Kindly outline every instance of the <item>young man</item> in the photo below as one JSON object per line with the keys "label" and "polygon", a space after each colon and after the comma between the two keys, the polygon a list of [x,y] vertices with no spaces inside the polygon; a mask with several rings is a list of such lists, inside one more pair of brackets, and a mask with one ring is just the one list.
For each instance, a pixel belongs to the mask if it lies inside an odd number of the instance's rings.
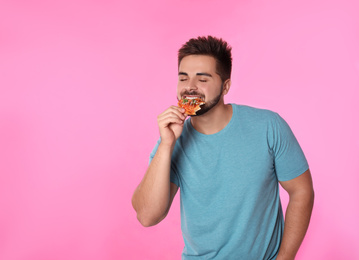
{"label": "young man", "polygon": [[[187,121],[184,109],[172,105],[157,117],[161,137],[150,156],[150,163],[146,173],[133,195],[132,204],[142,225],[147,227],[157,224],[166,217],[179,186],[181,194],[181,226],[185,245],[181,259],[242,259],[249,260],[270,259],[285,260],[294,259],[308,227],[314,200],[314,194],[310,171],[304,155],[295,137],[287,124],[277,113],[242,105],[224,104],[224,97],[231,87],[231,49],[225,41],[209,36],[189,40],[179,51],[179,79],[177,89],[177,98],[199,97],[204,99],[205,103],[197,113]],[[278,181],[289,194],[289,201],[284,222],[280,200]]]}

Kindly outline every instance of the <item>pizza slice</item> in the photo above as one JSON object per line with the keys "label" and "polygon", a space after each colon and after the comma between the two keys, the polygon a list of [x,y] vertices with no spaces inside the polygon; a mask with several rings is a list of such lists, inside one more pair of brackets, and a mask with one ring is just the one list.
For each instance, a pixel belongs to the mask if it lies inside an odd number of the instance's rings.
{"label": "pizza slice", "polygon": [[185,113],[188,115],[196,115],[196,112],[201,109],[201,105],[205,104],[205,103],[202,98],[196,97],[185,97],[178,101],[178,106],[185,109],[186,111]]}

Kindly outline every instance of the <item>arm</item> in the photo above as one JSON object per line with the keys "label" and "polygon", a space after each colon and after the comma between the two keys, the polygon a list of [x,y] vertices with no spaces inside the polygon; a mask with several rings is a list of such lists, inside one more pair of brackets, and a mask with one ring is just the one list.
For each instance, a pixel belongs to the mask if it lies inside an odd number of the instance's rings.
{"label": "arm", "polygon": [[178,189],[176,185],[170,182],[170,170],[172,153],[176,141],[182,133],[183,125],[186,116],[183,109],[173,106],[158,116],[158,122],[161,138],[161,142],[159,145],[155,155],[150,164],[142,180],[134,192],[132,199],[132,203],[133,207],[137,213],[137,217],[141,224],[146,227],[158,224],[161,221],[165,218],[169,210],[174,197]]}
{"label": "arm", "polygon": [[309,170],[292,180],[280,182],[281,186],[289,193],[289,203],[286,211],[284,229],[283,237],[277,258],[277,260],[294,260],[296,254],[303,240],[309,225],[312,210],[314,201],[314,193],[311,175]]}
{"label": "arm", "polygon": [[169,150],[172,148],[165,147],[160,145],[156,153],[148,168],[146,173],[141,182],[136,189],[132,198],[132,203],[133,207],[137,213],[137,217],[141,224],[146,227],[156,225],[166,217],[178,188],[174,183],[170,183],[170,163],[171,153]]}

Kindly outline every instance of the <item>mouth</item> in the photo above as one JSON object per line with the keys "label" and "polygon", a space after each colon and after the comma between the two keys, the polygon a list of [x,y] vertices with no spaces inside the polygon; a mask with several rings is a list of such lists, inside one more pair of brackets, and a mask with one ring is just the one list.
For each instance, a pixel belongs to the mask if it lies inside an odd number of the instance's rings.
{"label": "mouth", "polygon": [[204,97],[197,95],[184,95],[183,94],[182,99],[190,99],[188,100],[193,99],[201,99],[199,100],[204,101]]}
{"label": "mouth", "polygon": [[198,95],[183,95],[181,99],[179,100],[178,101],[178,106],[185,109],[185,111],[189,116],[193,116],[197,115],[196,112],[200,110],[202,105],[206,104],[205,103],[204,99],[202,96]]}

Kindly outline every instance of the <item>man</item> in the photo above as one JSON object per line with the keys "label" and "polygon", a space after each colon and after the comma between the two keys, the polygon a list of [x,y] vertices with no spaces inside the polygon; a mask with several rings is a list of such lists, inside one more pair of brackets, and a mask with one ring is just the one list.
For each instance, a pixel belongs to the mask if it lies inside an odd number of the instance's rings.
{"label": "man", "polygon": [[[199,97],[204,99],[205,103],[197,113],[187,121],[184,109],[172,105],[158,116],[160,138],[150,157],[150,163],[146,173],[133,195],[132,203],[141,224],[147,227],[158,223],[165,218],[179,187],[181,194],[181,226],[185,245],[181,259],[243,259],[247,260],[272,259],[282,260],[294,259],[308,227],[314,200],[314,193],[308,164],[298,143],[286,122],[276,112],[240,105],[224,103],[224,97],[231,87],[231,48],[224,40],[209,36],[189,40],[179,51],[178,59],[179,69],[178,75],[177,98]],[[279,194],[278,181],[289,194],[289,202],[284,223]]]}

